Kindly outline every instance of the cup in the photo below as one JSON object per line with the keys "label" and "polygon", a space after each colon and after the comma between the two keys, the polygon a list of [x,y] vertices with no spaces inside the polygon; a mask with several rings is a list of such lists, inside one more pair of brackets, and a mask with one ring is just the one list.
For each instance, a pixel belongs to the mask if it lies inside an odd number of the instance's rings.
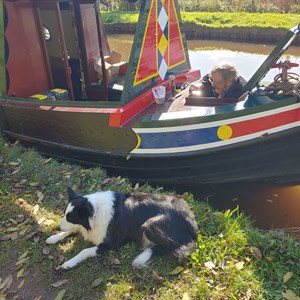
{"label": "cup", "polygon": [[155,100],[157,104],[163,104],[165,102],[166,92],[166,87],[164,86],[157,86],[153,88],[152,89],[152,90]]}

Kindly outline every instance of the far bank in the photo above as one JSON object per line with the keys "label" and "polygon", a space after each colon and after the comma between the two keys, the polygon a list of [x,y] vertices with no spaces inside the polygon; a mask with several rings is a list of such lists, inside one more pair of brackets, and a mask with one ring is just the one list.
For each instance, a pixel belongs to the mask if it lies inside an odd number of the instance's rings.
{"label": "far bank", "polygon": [[[280,40],[287,30],[295,26],[300,23],[300,19],[299,15],[293,14],[270,14],[248,13],[190,13],[184,12],[182,15],[184,30],[187,39],[202,39],[223,40],[245,42],[263,43],[270,44],[275,44]],[[120,33],[135,34],[136,26],[138,19],[138,13],[126,12],[104,12],[103,16],[106,32],[111,34]],[[300,45],[300,36],[293,43],[293,45]]]}

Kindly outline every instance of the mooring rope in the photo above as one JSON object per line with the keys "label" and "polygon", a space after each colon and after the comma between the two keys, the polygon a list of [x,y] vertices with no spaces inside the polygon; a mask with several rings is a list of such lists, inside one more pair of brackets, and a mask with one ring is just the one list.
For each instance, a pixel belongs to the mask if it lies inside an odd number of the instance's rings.
{"label": "mooring rope", "polygon": [[279,95],[287,95],[298,96],[300,99],[300,77],[298,73],[286,73],[287,77],[285,81],[282,80],[282,73],[278,74],[274,77],[274,82],[265,87],[265,90],[269,91],[273,91],[277,93]]}

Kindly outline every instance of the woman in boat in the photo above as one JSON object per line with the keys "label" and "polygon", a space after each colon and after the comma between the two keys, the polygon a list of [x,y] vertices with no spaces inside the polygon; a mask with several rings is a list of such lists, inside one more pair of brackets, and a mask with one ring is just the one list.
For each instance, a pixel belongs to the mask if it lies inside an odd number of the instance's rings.
{"label": "woman in boat", "polygon": [[227,62],[223,62],[213,67],[209,74],[205,75],[198,83],[191,84],[189,91],[192,92],[196,91],[200,91],[202,97],[206,97],[229,98],[239,98],[243,93],[243,87],[246,83],[245,79],[239,75],[238,69],[232,64]]}

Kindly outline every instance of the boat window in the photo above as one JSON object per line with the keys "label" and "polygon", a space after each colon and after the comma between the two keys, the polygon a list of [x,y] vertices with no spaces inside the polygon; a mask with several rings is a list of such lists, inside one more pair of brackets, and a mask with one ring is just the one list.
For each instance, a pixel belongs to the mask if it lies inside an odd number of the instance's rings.
{"label": "boat window", "polygon": [[51,37],[51,35],[49,29],[44,26],[43,27],[44,37],[46,41],[49,41]]}

